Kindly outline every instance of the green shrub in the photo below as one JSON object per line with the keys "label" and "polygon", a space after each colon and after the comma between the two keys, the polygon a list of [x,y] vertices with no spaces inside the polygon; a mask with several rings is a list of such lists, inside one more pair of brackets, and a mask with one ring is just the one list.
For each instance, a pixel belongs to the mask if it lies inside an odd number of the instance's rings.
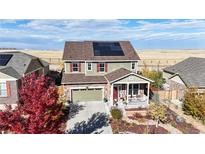
{"label": "green shrub", "polygon": [[153,83],[152,81],[151,86],[156,87],[154,88],[160,89],[162,88],[164,83],[166,82],[164,78],[163,77],[163,73],[161,71],[149,70],[146,65],[147,64],[143,64],[145,65],[143,69],[142,70],[142,75],[148,78],[149,78],[154,81]]}
{"label": "green shrub", "polygon": [[148,115],[151,116],[152,119],[154,120],[158,120],[164,123],[165,122],[167,118],[166,114],[167,110],[165,106],[163,104],[151,103],[149,106]]}
{"label": "green shrub", "polygon": [[118,120],[122,119],[123,115],[122,111],[120,109],[116,108],[112,108],[111,111],[110,111],[113,118],[113,119],[117,119]]}
{"label": "green shrub", "polygon": [[183,109],[185,113],[185,114],[190,115],[191,115],[195,118],[197,118],[203,121],[205,120],[205,94],[201,95],[197,95],[197,88],[188,88],[186,92],[184,98],[185,98],[183,104]]}

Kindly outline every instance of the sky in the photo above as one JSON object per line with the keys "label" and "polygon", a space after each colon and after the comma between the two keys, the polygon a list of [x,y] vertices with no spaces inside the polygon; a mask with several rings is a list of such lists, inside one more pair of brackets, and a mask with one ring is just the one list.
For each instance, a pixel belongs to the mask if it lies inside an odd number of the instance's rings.
{"label": "sky", "polygon": [[136,49],[205,49],[205,20],[189,20],[184,20],[180,19],[174,20],[157,20],[152,19],[148,20],[139,19],[137,20],[0,20],[0,48],[11,48],[26,49],[63,50],[65,41],[101,40],[108,41],[117,40],[129,40],[133,45]]}

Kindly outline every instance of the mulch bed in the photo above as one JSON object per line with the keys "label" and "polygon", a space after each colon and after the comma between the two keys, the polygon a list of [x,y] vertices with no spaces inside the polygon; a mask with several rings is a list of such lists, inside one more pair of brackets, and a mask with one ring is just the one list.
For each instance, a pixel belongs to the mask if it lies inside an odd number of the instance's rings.
{"label": "mulch bed", "polygon": [[[167,119],[165,123],[169,123],[170,124],[174,127],[181,131],[182,133],[187,134],[198,134],[201,132],[191,124],[186,122],[187,121],[183,121],[181,122],[177,121],[178,114],[171,110],[172,109],[167,108]],[[132,120],[136,120],[140,122],[145,122],[147,120],[151,120],[151,117],[150,116],[146,114],[147,115],[143,115],[137,112],[132,115],[133,116],[128,116],[128,118]],[[152,128],[151,129],[152,131]]]}
{"label": "mulch bed", "polygon": [[179,130],[185,134],[198,134],[201,132],[191,124],[186,122],[186,121],[181,122],[177,122],[177,119],[176,121],[178,114],[171,110],[172,109],[167,108],[167,113],[168,115],[167,122],[171,124],[171,125]]}
{"label": "mulch bed", "polygon": [[144,115],[141,114],[137,112],[135,113],[131,116],[128,116],[129,119],[134,120],[144,119],[151,120],[151,118],[148,114]]}
{"label": "mulch bed", "polygon": [[139,125],[132,123],[132,124],[122,120],[115,120],[111,119],[111,121],[110,121],[112,129],[114,134],[117,134],[123,132],[129,132],[139,134],[168,134],[169,132],[165,129],[164,128],[159,126],[157,127],[154,125],[147,125],[149,126],[143,125]]}
{"label": "mulch bed", "polygon": [[125,111],[138,111],[147,110],[147,108],[146,108],[138,107],[140,108],[135,108],[125,109]]}

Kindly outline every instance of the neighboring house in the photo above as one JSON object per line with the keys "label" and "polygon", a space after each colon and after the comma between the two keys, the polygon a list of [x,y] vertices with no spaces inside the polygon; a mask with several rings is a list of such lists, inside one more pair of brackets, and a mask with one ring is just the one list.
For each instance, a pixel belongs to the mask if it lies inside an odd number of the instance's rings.
{"label": "neighboring house", "polygon": [[40,75],[41,74],[47,74],[49,70],[49,66],[48,63],[38,58],[24,53],[18,52],[0,52],[0,105],[5,104],[15,104],[18,100],[18,87],[19,89],[21,79],[28,74],[34,72]]}
{"label": "neighboring house", "polygon": [[132,46],[129,41],[118,41],[114,42],[110,41],[85,41],[81,42],[66,42],[65,45],[63,57],[64,65],[64,72],[62,78],[62,85],[64,85],[64,92],[68,99],[73,102],[84,101],[102,101],[106,99],[111,103],[123,101],[128,103],[128,105],[139,106],[143,106],[148,105],[149,101],[149,89],[151,80],[137,74],[138,70],[138,63],[140,59]]}
{"label": "neighboring house", "polygon": [[163,76],[166,80],[169,85],[170,90],[177,90],[178,98],[179,99],[183,99],[186,88],[193,87],[197,88],[197,93],[201,93],[205,92],[205,58],[201,58],[192,57],[185,59],[185,60],[174,65],[166,68],[163,71]]}

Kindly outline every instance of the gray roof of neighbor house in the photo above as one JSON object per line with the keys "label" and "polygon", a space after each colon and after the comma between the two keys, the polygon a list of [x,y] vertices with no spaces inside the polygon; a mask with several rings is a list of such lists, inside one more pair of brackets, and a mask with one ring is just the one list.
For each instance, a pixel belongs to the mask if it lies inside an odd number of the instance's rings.
{"label": "gray roof of neighbor house", "polygon": [[20,52],[16,51],[14,52],[0,52],[0,55],[7,54],[12,55],[11,59],[8,62],[5,66],[0,66],[0,72],[1,72],[8,75],[18,79],[20,79],[23,75],[36,70],[42,67],[42,68],[47,66],[50,65],[46,62],[38,58],[25,53]]}
{"label": "gray roof of neighbor house", "polygon": [[[132,61],[136,60],[140,60],[139,56],[138,55],[133,47],[129,41],[85,41],[81,42],[73,41],[67,41],[69,42],[65,42],[65,44],[63,56],[63,60],[88,60],[97,61],[101,60],[103,61],[107,61],[112,60],[110,61],[117,60],[128,60]],[[96,56],[94,55],[94,51],[93,44],[94,42],[115,43],[119,43],[120,46],[124,54],[125,55],[101,56]]]}
{"label": "gray roof of neighbor house", "polygon": [[199,88],[205,88],[205,58],[190,57],[190,58],[185,59],[185,60],[167,68],[163,69],[163,71],[171,74],[176,75],[176,74],[180,76],[180,77],[183,81],[188,87],[195,86]]}

